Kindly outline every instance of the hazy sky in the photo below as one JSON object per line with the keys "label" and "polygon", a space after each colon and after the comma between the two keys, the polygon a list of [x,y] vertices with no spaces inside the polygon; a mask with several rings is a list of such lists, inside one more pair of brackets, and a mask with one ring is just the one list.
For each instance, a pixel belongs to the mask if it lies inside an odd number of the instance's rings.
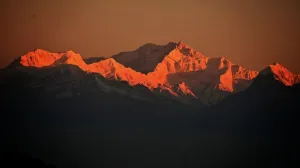
{"label": "hazy sky", "polygon": [[95,56],[103,56],[107,57],[122,51],[133,50],[148,42],[159,44],[165,44],[171,41],[182,41],[191,47],[210,57],[226,57],[234,63],[243,65],[248,68],[258,70],[275,61],[280,63],[295,72],[300,72],[300,4],[299,0],[80,0],[0,0],[0,37],[1,43],[0,50],[0,67],[6,66],[12,59],[36,48],[42,48],[53,52],[71,50],[78,52],[84,57]]}

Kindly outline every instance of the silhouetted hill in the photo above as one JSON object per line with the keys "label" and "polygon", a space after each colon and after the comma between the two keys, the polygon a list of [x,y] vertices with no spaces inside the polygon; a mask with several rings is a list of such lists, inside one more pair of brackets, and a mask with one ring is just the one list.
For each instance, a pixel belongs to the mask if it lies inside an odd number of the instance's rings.
{"label": "silhouetted hill", "polygon": [[55,168],[57,167],[51,164],[46,164],[41,160],[40,159],[31,157],[27,155],[25,155],[14,153],[5,153],[1,156],[4,156],[0,159],[2,160],[1,163],[2,167],[17,167],[21,168],[25,167],[36,168]]}

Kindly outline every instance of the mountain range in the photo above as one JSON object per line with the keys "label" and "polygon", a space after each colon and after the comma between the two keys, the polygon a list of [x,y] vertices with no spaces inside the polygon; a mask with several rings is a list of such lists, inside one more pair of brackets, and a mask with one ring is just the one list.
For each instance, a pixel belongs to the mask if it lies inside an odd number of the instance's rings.
{"label": "mountain range", "polygon": [[[22,56],[11,65],[18,65],[24,67],[33,67],[38,68],[58,66],[64,64],[76,66],[86,73],[94,73],[99,74],[108,80],[125,81],[131,86],[141,85],[147,88],[154,93],[165,92],[170,95],[171,99],[175,99],[181,102],[190,103],[198,100],[199,104],[209,105],[217,103],[224,98],[231,94],[246,90],[257,76],[259,72],[246,69],[240,65],[234,64],[228,60],[222,57],[218,58],[209,58],[196,51],[180,41],[179,43],[171,42],[165,45],[159,45],[148,43],[133,51],[123,52],[108,58],[99,57],[83,59],[80,54],[70,51],[56,53],[52,53],[41,49],[37,49]],[[299,75],[295,75],[278,63],[274,63],[261,71],[261,75],[271,73],[275,78],[288,86],[299,83],[300,79]]]}
{"label": "mountain range", "polygon": [[17,58],[8,66],[0,71],[0,85],[3,101],[0,124],[3,137],[0,141],[2,151],[10,153],[18,153],[11,156],[30,156],[43,160],[47,165],[52,164],[58,167],[92,167],[208,167],[291,167],[298,164],[298,151],[294,149],[299,145],[300,140],[297,133],[300,128],[298,121],[299,116],[300,76],[291,72],[279,63],[270,64],[259,72],[249,70],[224,58],[208,58],[181,42],[171,42],[165,45],[146,44],[133,51],[123,52],[108,58],[99,57],[85,58],[72,51],[52,53],[41,49],[37,49]]}

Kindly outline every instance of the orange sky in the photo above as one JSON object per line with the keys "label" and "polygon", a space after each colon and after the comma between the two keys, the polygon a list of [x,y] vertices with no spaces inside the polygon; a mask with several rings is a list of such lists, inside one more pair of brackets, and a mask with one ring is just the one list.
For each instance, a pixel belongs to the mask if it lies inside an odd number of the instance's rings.
{"label": "orange sky", "polygon": [[300,58],[299,54],[300,44],[300,2],[296,0],[253,0],[128,0],[19,0],[0,0],[0,7],[0,37],[1,42],[0,51],[0,67],[6,66],[12,59],[36,48],[41,48],[54,52],[58,51],[73,50],[84,56],[110,56],[122,51],[133,50],[148,42],[159,44],[165,44],[170,41],[177,41],[181,40],[193,48],[210,57],[218,57],[222,56],[236,63],[251,69],[258,70],[276,61],[282,64],[294,72],[300,72]]}

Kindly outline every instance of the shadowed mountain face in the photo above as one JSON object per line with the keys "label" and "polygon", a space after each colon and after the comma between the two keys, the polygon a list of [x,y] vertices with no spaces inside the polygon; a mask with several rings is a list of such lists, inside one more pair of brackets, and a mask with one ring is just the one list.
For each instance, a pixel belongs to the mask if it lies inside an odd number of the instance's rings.
{"label": "shadowed mountain face", "polygon": [[139,72],[146,73],[148,73],[154,71],[158,63],[160,63],[164,58],[167,55],[173,50],[176,49],[176,43],[171,42],[166,45],[158,45],[150,43],[148,43],[138,48],[137,50],[129,52],[122,52],[116,55],[112,56],[116,61]]}
{"label": "shadowed mountain face", "polygon": [[[59,167],[85,168],[114,167],[212,167],[220,168],[227,167],[288,167],[298,163],[295,148],[300,143],[297,133],[299,129],[298,118],[300,91],[299,76],[292,73],[278,63],[269,66],[258,74],[231,63],[223,58],[207,58],[196,53],[181,43],[176,44],[176,49],[157,65],[156,70],[147,74],[140,73],[110,58],[89,64],[83,61],[79,55],[71,51],[63,53],[50,53],[43,50],[36,50],[20,58],[7,68],[0,71],[0,86],[3,99],[1,122],[1,150],[7,153],[27,153],[34,158],[39,158],[47,164],[53,164]],[[208,99],[216,99],[216,93],[222,97],[216,104],[209,106],[204,105]],[[177,59],[179,51],[184,54],[182,62],[171,64],[171,59]],[[147,79],[157,79],[158,87],[154,87],[153,83],[148,83]],[[246,87],[233,93],[224,89]],[[166,72],[161,70],[169,70],[165,74],[157,72]]]}

